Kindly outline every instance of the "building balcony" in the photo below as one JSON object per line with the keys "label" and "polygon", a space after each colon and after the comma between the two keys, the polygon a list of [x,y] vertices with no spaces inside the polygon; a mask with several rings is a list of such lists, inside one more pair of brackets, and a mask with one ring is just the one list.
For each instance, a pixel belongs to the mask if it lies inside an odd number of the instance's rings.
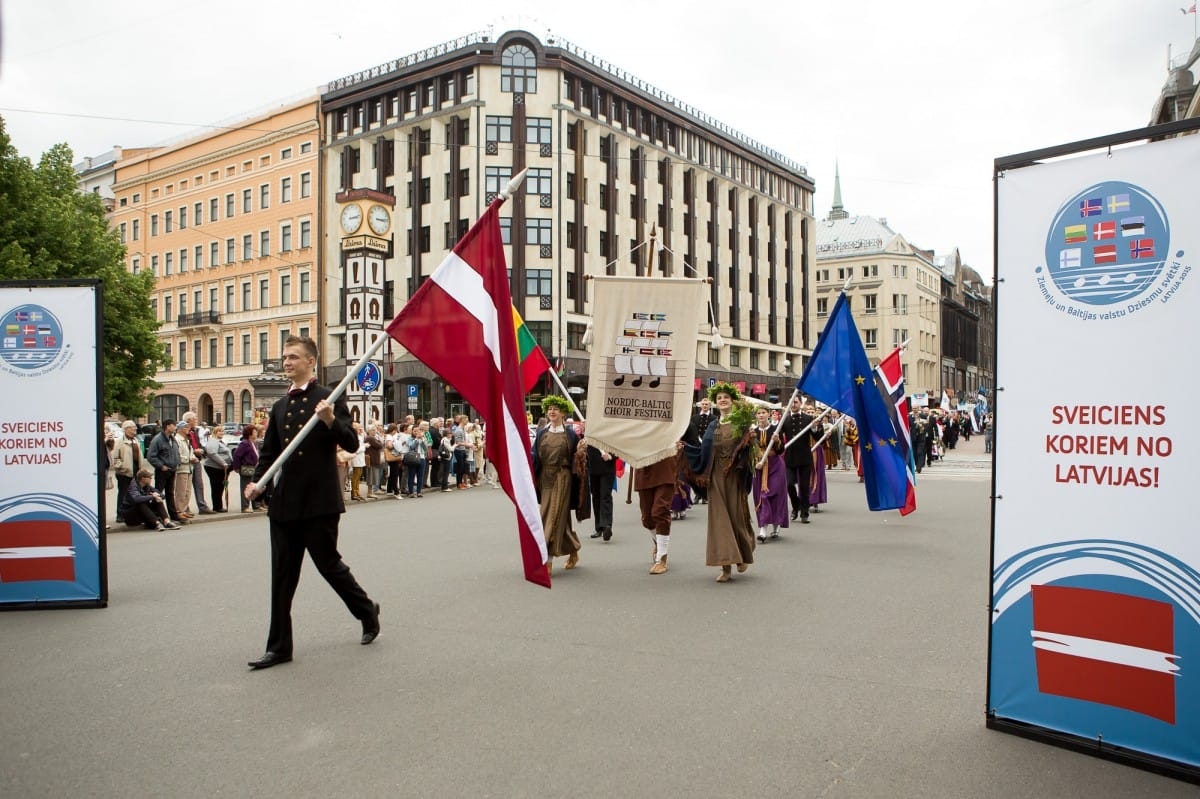
{"label": "building balcony", "polygon": [[209,311],[207,312],[200,311],[195,312],[179,314],[177,321],[178,328],[214,327],[221,325],[221,314],[216,311]]}

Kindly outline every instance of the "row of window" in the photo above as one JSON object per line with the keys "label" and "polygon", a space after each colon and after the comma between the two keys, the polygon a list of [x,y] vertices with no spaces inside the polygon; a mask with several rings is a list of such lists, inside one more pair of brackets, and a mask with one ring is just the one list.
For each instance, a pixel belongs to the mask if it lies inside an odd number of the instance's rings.
{"label": "row of window", "polygon": [[[222,307],[220,286],[192,289],[190,293],[191,309],[196,314],[204,314],[204,302],[206,293],[208,312],[215,314],[255,310],[252,304],[253,294],[253,280],[245,279],[240,282],[240,308],[237,303],[238,285],[233,282],[225,282]],[[311,272],[299,272],[297,294],[293,297],[293,276],[289,274],[279,275],[279,306],[286,306],[297,302],[304,303],[312,301]],[[178,304],[173,303],[177,296],[165,292],[162,297],[162,316],[158,315],[158,297],[151,298],[151,306],[155,316],[161,322],[175,322],[174,314],[177,310],[182,322],[188,316],[189,292],[178,292]],[[258,310],[271,307],[271,286],[269,277],[258,278]]]}
{"label": "row of window", "polygon": [[[180,193],[187,191],[189,187],[189,179],[182,179],[176,184],[167,184],[160,188],[156,187],[150,190],[150,200],[158,199],[160,192],[166,196],[174,195],[177,187]],[[141,201],[141,192],[135,192],[129,197],[123,197],[119,199],[119,207],[125,207],[130,204],[138,205]],[[290,160],[293,156],[293,148],[290,146],[280,149],[280,161]],[[254,159],[247,159],[241,163],[241,173],[248,173],[254,169]],[[191,179],[190,187],[195,188],[204,185],[206,178],[202,175],[196,175]],[[259,157],[258,168],[268,168],[271,164],[271,155],[264,155]],[[299,153],[308,154],[312,152],[313,142],[302,142],[299,147]],[[225,166],[225,178],[233,178],[238,174],[236,165]],[[208,184],[216,183],[220,178],[220,170],[211,170],[208,176]]]}
{"label": "row of window", "polygon": [[[511,116],[488,115],[485,119],[485,144],[492,145],[513,144],[513,120]],[[538,145],[540,153],[542,144],[548,147],[552,145],[553,126],[551,118],[527,117],[525,124],[524,145]],[[489,148],[489,154],[494,154]]]}
{"label": "row of window", "polygon": [[[205,202],[196,202],[190,205],[179,206],[177,213],[173,210],[163,211],[161,217],[163,234],[173,233],[176,223],[181,231],[189,226],[189,209],[191,225],[198,226],[204,223]],[[119,226],[120,241],[125,244],[128,231],[131,241],[141,240],[140,219],[134,218],[130,223],[122,222]],[[293,176],[280,177],[279,196],[282,205],[293,201]],[[304,200],[312,196],[312,172],[304,172],[299,175],[299,197]],[[269,209],[271,201],[271,184],[263,183],[258,188],[258,210]],[[224,197],[223,210],[225,220],[236,216],[237,198],[236,193],[226,193]],[[241,191],[241,213],[248,214],[253,212],[254,189],[246,188]],[[214,197],[207,200],[208,222],[218,221],[222,203],[219,198]],[[160,234],[160,213],[152,213],[149,218],[149,235],[154,238]]]}
{"label": "row of window", "polygon": [[[836,268],[836,280],[841,281],[857,275],[861,268],[861,278],[866,279],[879,279],[879,268],[876,263],[859,267],[849,266]],[[892,278],[908,278],[908,264],[892,264]],[[817,269],[814,274],[816,282],[827,282],[831,280],[831,269]],[[918,271],[918,279],[925,273]]]}
{"label": "row of window", "polygon": [[468,69],[454,72],[409,86],[390,91],[384,94],[336,111],[329,115],[330,126],[335,137],[339,137],[363,132],[377,126],[395,123],[406,117],[417,116],[439,108],[446,103],[457,103],[464,97],[474,94],[474,72]]}
{"label": "row of window", "polygon": [[[637,105],[582,78],[564,74],[564,97],[582,112],[625,130],[628,134],[641,137],[706,168],[761,192],[789,205],[808,211],[808,194],[799,184],[760,164],[675,123],[669,119]],[[601,158],[610,157],[615,160],[619,158],[614,142],[612,152],[605,153],[605,141],[601,138]],[[567,138],[569,148],[574,149],[575,136],[569,130]],[[631,157],[631,164],[638,159]]]}
{"label": "row of window", "polygon": [[[866,349],[876,349],[879,345],[878,328],[860,328],[860,333],[862,338],[863,344]],[[893,328],[893,337],[892,346],[897,348],[909,339],[907,329]],[[923,333],[922,336],[927,335]]]}
{"label": "row of window", "polygon": [[[149,268],[155,276],[168,276],[204,268],[206,253],[209,267],[251,260],[256,257],[269,257],[272,253],[271,230],[261,230],[256,243],[254,234],[242,234],[240,241],[235,237],[225,238],[224,242],[216,241],[164,253],[149,256]],[[279,254],[289,253],[296,249],[309,249],[312,245],[312,233],[311,220],[300,220],[295,236],[292,222],[283,222],[279,228]],[[131,269],[136,274],[142,269],[142,255],[131,256]],[[224,261],[220,260],[224,251]]]}
{"label": "row of window", "polygon": [[[861,296],[863,300],[863,307],[862,312],[866,314],[874,314],[878,312],[877,294],[852,295],[846,294],[846,307],[851,310],[855,296]],[[907,315],[908,294],[891,294],[891,310],[892,314]],[[816,301],[816,313],[819,318],[827,316],[829,311],[830,297],[818,297]]]}
{"label": "row of window", "polygon": [[[223,360],[219,360],[219,341],[217,337],[208,337],[206,348],[204,339],[199,338],[189,341],[185,339],[176,342],[174,354],[170,341],[164,345],[164,351],[171,363],[169,369],[182,370],[189,368],[189,349],[191,354],[190,368],[213,368],[223,366],[245,365],[265,362],[271,358],[269,347],[271,333],[261,330],[257,336],[257,359],[252,359],[252,333],[240,333],[240,347],[235,349],[235,334],[226,334],[223,338]],[[278,335],[279,347],[278,352],[282,353],[284,343],[291,334],[290,328],[281,328]],[[298,336],[309,337],[310,327],[306,325],[298,328]],[[231,415],[228,408],[232,396],[231,392],[226,392],[227,418]],[[205,349],[207,349],[207,361],[202,361]],[[241,360],[235,359],[236,354]]]}

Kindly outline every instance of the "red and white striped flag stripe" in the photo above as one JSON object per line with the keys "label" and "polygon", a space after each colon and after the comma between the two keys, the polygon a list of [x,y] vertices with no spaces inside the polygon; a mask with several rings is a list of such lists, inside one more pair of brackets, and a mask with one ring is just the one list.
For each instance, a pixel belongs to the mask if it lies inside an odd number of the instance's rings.
{"label": "red and white striped flag stripe", "polygon": [[510,292],[498,214],[502,199],[492,203],[433,274],[426,280],[387,327],[388,334],[449,383],[478,411],[487,424],[486,455],[495,468],[503,488],[515,505],[525,579],[550,588],[548,555],[534,482]]}
{"label": "red and white striped flag stripe", "polygon": [[5,583],[50,580],[75,582],[74,558],[75,553],[70,522],[65,520],[24,520],[0,522],[0,583]]}

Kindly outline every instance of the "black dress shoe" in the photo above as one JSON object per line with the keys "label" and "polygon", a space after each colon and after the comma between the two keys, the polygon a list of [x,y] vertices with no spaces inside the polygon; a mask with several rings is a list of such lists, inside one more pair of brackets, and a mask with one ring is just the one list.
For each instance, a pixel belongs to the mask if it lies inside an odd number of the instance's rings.
{"label": "black dress shoe", "polygon": [[373,603],[374,612],[373,615],[362,622],[363,632],[360,642],[363,645],[371,644],[379,634],[380,630],[380,624],[379,619],[380,607],[378,602]]}
{"label": "black dress shoe", "polygon": [[605,528],[603,532],[603,540],[607,542],[611,539],[612,535],[612,528]]}
{"label": "black dress shoe", "polygon": [[791,521],[796,521],[799,515],[799,511],[794,509],[791,513]]}
{"label": "black dress shoe", "polygon": [[600,538],[603,534],[604,533],[600,530],[596,530],[592,535],[591,533],[590,538],[595,539]]}
{"label": "black dress shoe", "polygon": [[800,518],[800,522],[803,524],[809,524],[810,522],[809,518],[806,514]]}
{"label": "black dress shoe", "polygon": [[267,651],[258,660],[249,661],[247,665],[253,670],[265,669],[283,663],[291,662],[293,658],[291,654],[283,654]]}

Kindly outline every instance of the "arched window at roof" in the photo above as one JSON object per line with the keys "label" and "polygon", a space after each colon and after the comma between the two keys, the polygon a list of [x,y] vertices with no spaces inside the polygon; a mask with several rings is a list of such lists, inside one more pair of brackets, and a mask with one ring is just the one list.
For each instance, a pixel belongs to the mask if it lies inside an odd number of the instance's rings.
{"label": "arched window at roof", "polygon": [[527,46],[523,44],[514,44],[504,49],[502,54],[501,87],[502,92],[531,93],[537,93],[537,74],[536,57],[533,51]]}

